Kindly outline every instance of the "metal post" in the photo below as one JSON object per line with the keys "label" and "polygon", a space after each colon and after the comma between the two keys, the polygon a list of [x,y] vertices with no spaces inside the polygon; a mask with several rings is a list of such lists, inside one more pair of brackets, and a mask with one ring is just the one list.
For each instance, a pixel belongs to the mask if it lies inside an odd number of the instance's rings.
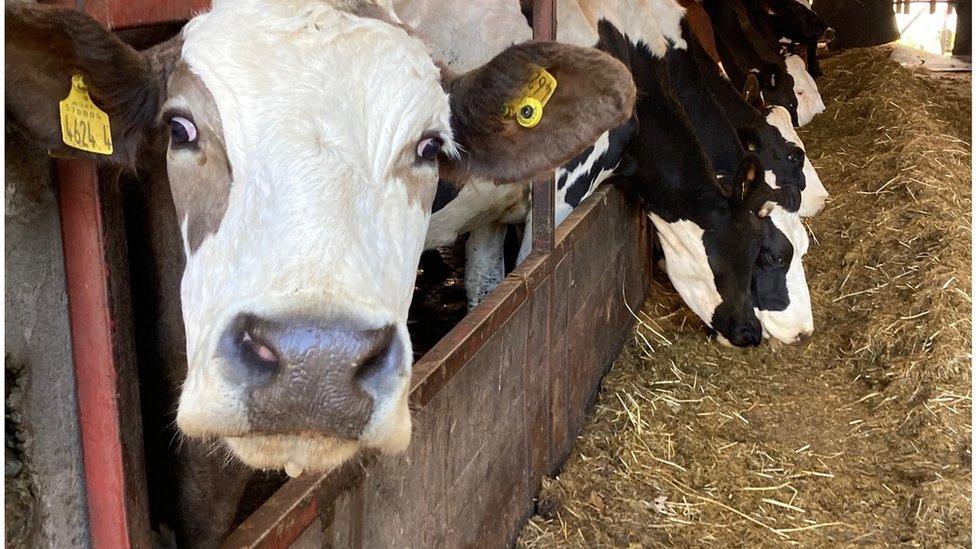
{"label": "metal post", "polygon": [[[555,184],[554,175],[550,175],[532,184],[532,252],[547,254],[552,253],[554,242],[554,190]],[[551,41],[556,39],[556,11],[555,0],[533,0],[533,7],[532,16],[533,36],[534,40]]]}

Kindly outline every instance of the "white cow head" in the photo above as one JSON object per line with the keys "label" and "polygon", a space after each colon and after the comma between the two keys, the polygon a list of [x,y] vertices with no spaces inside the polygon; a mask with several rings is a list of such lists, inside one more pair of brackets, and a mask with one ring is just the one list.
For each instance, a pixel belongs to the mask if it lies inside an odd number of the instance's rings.
{"label": "white cow head", "polygon": [[814,79],[807,70],[806,65],[801,57],[792,54],[787,56],[785,60],[788,73],[793,77],[793,89],[797,99],[797,108],[798,126],[802,127],[808,123],[818,114],[822,113],[826,108],[816,83]]}
{"label": "white cow head", "polygon": [[[442,72],[433,63],[424,44],[401,26],[387,8],[356,0],[215,1],[213,9],[192,19],[174,41],[145,53],[136,52],[79,11],[7,5],[6,107],[11,120],[59,155],[70,152],[62,143],[57,102],[68,95],[73,74],[82,74],[93,102],[109,115],[114,152],[97,160],[125,167],[144,155],[164,155],[185,248],[186,265],[181,288],[188,371],[179,404],[177,424],[189,436],[222,438],[247,465],[286,469],[291,473],[332,468],[362,447],[402,450],[411,436],[407,398],[411,368],[411,349],[405,325],[415,275],[439,174],[457,181],[474,175],[504,182],[529,179],[554,169],[631,115],[635,89],[625,66],[596,50],[535,42],[510,48],[485,65],[458,77]],[[529,130],[501,114],[539,67],[547,69],[559,82],[539,124]]]}
{"label": "white cow head", "polygon": [[[805,181],[805,186],[802,192],[799,213],[802,217],[812,217],[822,210],[829,195],[811,162],[805,154],[802,171]],[[796,131],[792,125],[790,114],[786,109],[778,106],[773,106],[767,110],[766,119],[768,123],[776,128],[787,141],[794,144],[805,151],[805,147]]]}

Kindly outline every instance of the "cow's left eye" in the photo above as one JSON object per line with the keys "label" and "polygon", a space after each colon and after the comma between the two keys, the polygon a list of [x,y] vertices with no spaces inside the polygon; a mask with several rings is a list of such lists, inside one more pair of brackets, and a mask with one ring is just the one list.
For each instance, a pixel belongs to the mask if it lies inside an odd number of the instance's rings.
{"label": "cow's left eye", "polygon": [[416,151],[417,157],[427,161],[435,161],[443,146],[443,140],[438,137],[429,137],[423,139],[418,143]]}

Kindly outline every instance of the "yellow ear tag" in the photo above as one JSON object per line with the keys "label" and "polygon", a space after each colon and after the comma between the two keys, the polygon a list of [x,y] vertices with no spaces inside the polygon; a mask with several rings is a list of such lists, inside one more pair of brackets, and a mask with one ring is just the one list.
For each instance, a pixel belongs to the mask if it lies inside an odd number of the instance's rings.
{"label": "yellow ear tag", "polygon": [[72,86],[68,96],[59,103],[63,143],[71,147],[93,153],[108,155],[113,153],[113,148],[110,124],[108,115],[94,104],[89,95],[82,75],[78,74],[72,76]]}
{"label": "yellow ear tag", "polygon": [[556,89],[557,81],[549,72],[539,67],[530,81],[521,91],[519,98],[505,105],[504,117],[515,117],[519,125],[527,128],[531,128],[537,125],[543,117],[544,107]]}

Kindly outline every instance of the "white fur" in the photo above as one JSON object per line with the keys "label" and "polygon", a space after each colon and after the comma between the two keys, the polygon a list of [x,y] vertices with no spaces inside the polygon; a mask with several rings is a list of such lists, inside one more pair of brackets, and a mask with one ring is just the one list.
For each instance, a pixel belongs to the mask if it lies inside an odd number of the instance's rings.
{"label": "white fur", "polygon": [[818,114],[822,113],[826,108],[815,80],[806,69],[806,65],[802,58],[796,55],[788,55],[785,60],[788,73],[794,78],[794,92],[797,98],[798,125],[802,127],[808,123]]}
{"label": "white fur", "polygon": [[708,261],[703,239],[704,230],[692,221],[685,220],[669,223],[652,212],[649,216],[656,229],[666,258],[666,272],[673,285],[686,304],[710,327],[715,310],[723,300],[717,289],[712,271],[708,266]]}
{"label": "white fur", "polygon": [[763,330],[764,336],[774,338],[788,344],[797,343],[814,332],[814,324],[810,294],[805,275],[802,259],[809,249],[809,238],[798,215],[787,211],[777,205],[768,216],[777,228],[786,235],[793,247],[793,256],[786,275],[786,281],[789,304],[783,311],[766,311],[754,310]]}
{"label": "white fur", "polygon": [[221,332],[236,315],[245,312],[272,318],[287,315],[306,315],[324,319],[347,314],[369,328],[394,324],[405,351],[398,386],[374,411],[362,444],[385,448],[402,448],[409,437],[409,415],[406,402],[412,353],[405,323],[437,178],[436,166],[415,163],[415,145],[425,131],[438,131],[450,141],[449,108],[437,71],[423,45],[400,29],[378,21],[351,16],[321,1],[216,1],[212,11],[194,18],[184,29],[183,59],[212,94],[219,110],[233,180],[226,212],[218,230],[189,255],[181,287],[189,369],[176,420],[189,436],[221,435],[245,462],[258,467],[282,467],[286,462],[302,470],[323,470],[349,456],[350,444],[322,437],[247,437],[247,416],[242,407],[244,388],[225,379],[226,365],[216,348]]}
{"label": "white fur", "polygon": [[394,9],[401,20],[419,33],[432,49],[432,55],[458,72],[466,72],[483,64],[512,44],[523,42],[532,39],[532,31],[522,14],[517,0],[480,0],[473,2],[458,0],[394,0]]}
{"label": "white fur", "polygon": [[[801,195],[801,203],[799,214],[804,217],[812,217],[822,210],[829,196],[828,192],[824,186],[809,158],[805,157],[803,172],[805,180],[805,187]],[[785,108],[778,106],[773,106],[766,118],[767,122],[779,130],[782,136],[788,141],[795,144],[805,151],[805,147],[793,126],[790,114]]]}

